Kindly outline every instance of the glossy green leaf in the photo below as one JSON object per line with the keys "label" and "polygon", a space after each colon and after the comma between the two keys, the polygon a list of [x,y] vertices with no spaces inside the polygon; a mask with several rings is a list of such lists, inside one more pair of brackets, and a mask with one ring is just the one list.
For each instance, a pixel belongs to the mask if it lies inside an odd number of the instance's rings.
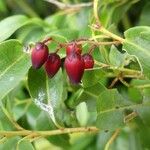
{"label": "glossy green leaf", "polygon": [[21,15],[15,15],[17,16],[12,16],[5,19],[0,22],[0,32],[1,30],[0,42],[6,39],[12,35],[15,31],[25,24],[28,20],[29,19],[25,16]]}
{"label": "glossy green leaf", "polygon": [[149,78],[150,78],[150,58],[149,60],[150,56],[150,27],[142,26],[138,27],[135,27],[130,29],[125,32],[125,40],[123,44],[123,49],[125,49],[128,53],[137,57],[141,64],[145,75]]}
{"label": "glossy green leaf", "polygon": [[28,76],[28,84],[30,93],[34,101],[35,100],[41,101],[43,102],[52,104],[53,107],[58,108],[59,108],[63,101],[63,96],[64,92],[63,85],[63,79],[62,70],[60,69],[57,73],[52,79],[48,78],[48,77],[43,69],[44,68],[38,69],[40,70],[35,70],[31,68],[30,68]]}
{"label": "glossy green leaf", "polygon": [[7,41],[0,44],[0,99],[1,99],[7,94],[23,79],[26,74],[28,70],[31,65],[29,54],[24,53],[23,51],[23,47],[21,43],[20,43],[16,40],[9,40],[11,41]]}

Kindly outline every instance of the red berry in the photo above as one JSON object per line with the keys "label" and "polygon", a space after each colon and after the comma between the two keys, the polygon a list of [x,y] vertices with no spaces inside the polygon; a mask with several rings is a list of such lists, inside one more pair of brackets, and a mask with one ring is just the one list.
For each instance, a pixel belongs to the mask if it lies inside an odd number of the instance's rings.
{"label": "red berry", "polygon": [[75,52],[81,54],[82,50],[82,45],[80,44],[77,45],[76,43],[70,43],[66,48],[66,54],[68,55]]}
{"label": "red berry", "polygon": [[82,56],[82,57],[84,61],[84,69],[88,69],[93,68],[94,64],[94,61],[92,55],[91,55],[87,53]]}
{"label": "red berry", "polygon": [[38,42],[32,50],[31,58],[32,60],[32,64],[33,68],[38,69],[39,68],[44,64],[48,57],[48,49],[47,45],[44,44],[40,42],[39,43]]}
{"label": "red berry", "polygon": [[61,60],[58,54],[54,53],[50,53],[47,60],[45,64],[45,69],[49,77],[52,78],[58,71],[61,65]]}
{"label": "red berry", "polygon": [[84,62],[80,54],[76,53],[72,53],[66,57],[65,62],[65,68],[70,80],[73,84],[77,84],[80,83],[82,77],[84,72]]}

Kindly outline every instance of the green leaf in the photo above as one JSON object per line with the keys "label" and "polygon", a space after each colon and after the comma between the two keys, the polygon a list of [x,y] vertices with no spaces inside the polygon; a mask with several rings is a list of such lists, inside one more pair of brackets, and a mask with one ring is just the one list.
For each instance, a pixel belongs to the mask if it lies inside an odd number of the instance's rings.
{"label": "green leaf", "polygon": [[[95,105],[92,104],[91,106],[91,103],[95,103],[95,101],[101,93],[105,90],[107,89],[100,83],[98,83],[94,85],[89,87],[81,88],[72,94],[72,96],[68,99],[67,100],[67,105],[71,108],[72,108],[76,107],[79,103],[85,101],[90,103],[88,104],[87,102],[87,104],[93,110],[95,109]],[[97,89],[95,90],[92,89]]]}
{"label": "green leaf", "polygon": [[76,108],[76,116],[78,121],[80,125],[81,126],[85,126],[87,123],[89,116],[87,106],[85,102],[81,102]]}
{"label": "green leaf", "polygon": [[121,67],[129,65],[130,62],[133,61],[134,61],[134,57],[130,55],[127,53],[123,53],[119,52],[119,50],[113,45],[112,45],[109,55],[110,64],[117,67]]}
{"label": "green leaf", "polygon": [[125,40],[123,44],[123,49],[124,49],[130,54],[136,56],[139,60],[141,64],[145,75],[149,78],[150,78],[150,58],[149,60],[150,56],[150,27],[142,26],[138,27],[135,27],[130,29],[125,32]]}
{"label": "green leaf", "polygon": [[110,64],[114,66],[118,66],[117,67],[121,66],[122,62],[123,63],[124,56],[125,55],[118,51],[118,50],[113,44],[110,50],[109,56]]}
{"label": "green leaf", "polygon": [[128,92],[130,100],[137,103],[141,103],[142,102],[142,98],[143,98],[141,93],[139,89],[135,88],[128,88]]}
{"label": "green leaf", "polygon": [[50,31],[51,32],[47,34],[47,36],[56,35],[59,37],[60,35],[60,37],[64,37],[66,40],[70,41],[75,39],[79,37],[78,36],[79,31],[78,30],[70,29],[68,31],[68,28],[63,28],[65,29],[62,29]]}
{"label": "green leaf", "polygon": [[97,136],[97,142],[96,140],[97,144],[96,145],[98,150],[104,150],[105,147],[108,141],[111,137],[113,134],[113,132],[108,131],[110,132],[100,131]]}
{"label": "green leaf", "polygon": [[12,16],[5,19],[0,22],[0,32],[1,30],[0,42],[6,39],[12,35],[15,31],[25,24],[28,20],[29,19],[25,16],[21,15],[14,15],[16,16]]}
{"label": "green leaf", "polygon": [[[56,129],[56,128],[50,118],[47,117],[49,116],[44,113],[42,111],[41,114],[37,117],[36,128],[38,130],[52,130]],[[66,133],[65,135],[56,135],[48,137],[47,138],[50,142],[58,146],[65,148],[65,149],[70,145],[69,141],[69,137]]]}
{"label": "green leaf", "polygon": [[99,69],[87,70],[85,70],[84,74],[82,79],[83,85],[85,88],[88,87],[92,86],[98,83],[100,79],[101,80],[104,76],[105,78],[106,73],[101,69],[97,68]]}
{"label": "green leaf", "polygon": [[[131,0],[133,1],[127,0],[109,0],[109,2],[106,0],[104,0],[99,3],[101,7],[100,8],[100,12],[101,16],[100,14],[101,21],[103,25],[103,26],[108,27],[113,23],[117,23],[116,24],[121,20],[122,17],[124,20],[124,15],[131,6],[139,0]],[[109,12],[108,10],[109,8]]]}
{"label": "green leaf", "polygon": [[66,102],[67,106],[69,106],[71,108],[73,108],[78,104],[80,103],[80,97],[83,95],[84,89],[81,88],[79,89],[75,92],[73,93],[69,99],[68,98]]}
{"label": "green leaf", "polygon": [[[93,135],[86,134],[82,135],[83,134],[79,135],[81,134],[77,135],[78,136],[74,137],[72,145],[67,149],[72,150],[85,150],[86,149],[91,150],[95,149],[94,150],[96,149],[94,144],[96,143],[92,144],[94,143],[91,143],[95,141],[95,139]],[[92,146],[92,148],[90,147],[88,146]]]}
{"label": "green leaf", "polygon": [[36,70],[31,67],[28,73],[28,85],[30,94],[34,101],[36,99],[44,102],[48,102],[47,84],[46,82],[47,80],[46,75],[43,69],[44,68],[37,70]]}
{"label": "green leaf", "polygon": [[23,27],[20,29],[19,30],[17,33],[17,39],[21,40],[25,45],[29,44],[29,43],[33,42],[37,43],[36,42],[40,41],[40,40],[45,38],[44,35],[45,37],[45,33],[42,27],[38,26],[34,24],[32,24],[34,25],[30,24],[28,25],[27,25]]}
{"label": "green leaf", "polygon": [[15,150],[17,145],[17,143],[20,139],[20,137],[12,137],[8,139],[5,143],[1,144],[0,145],[0,150]]}
{"label": "green leaf", "polygon": [[150,26],[150,21],[148,19],[150,16],[150,11],[149,10],[150,6],[150,2],[148,2],[144,7],[141,14],[139,22],[139,25],[143,25]]}
{"label": "green leaf", "polygon": [[63,98],[64,91],[63,84],[63,76],[61,68],[57,73],[52,79],[48,78],[48,77],[43,69],[44,68],[38,69],[40,70],[35,70],[31,68],[30,68],[28,76],[28,84],[30,93],[34,101],[35,100],[41,101],[43,102],[52,104],[55,108],[59,108],[62,103],[64,99]]}
{"label": "green leaf", "polygon": [[97,107],[98,115],[96,125],[101,129],[106,129],[104,130],[112,129],[110,130],[116,129],[116,128],[124,125],[125,110],[129,108],[130,108],[130,103],[128,101],[124,100],[122,96],[116,91],[118,90],[113,89],[111,90],[107,90],[103,92],[102,93],[99,97],[97,101]]}
{"label": "green leaf", "polygon": [[32,145],[29,140],[24,140],[20,139],[22,140],[18,141],[17,146],[17,150],[34,150],[33,146]]}
{"label": "green leaf", "polygon": [[1,108],[0,106],[0,118],[1,130],[13,130],[14,129],[14,125],[12,123],[9,118],[8,118],[6,113],[7,113],[5,110],[5,108]]}
{"label": "green leaf", "polygon": [[[103,129],[107,130],[109,129],[111,130],[116,129],[116,128],[125,126],[125,123],[129,121],[127,119],[126,116],[128,116],[132,111],[137,112],[138,116],[140,116],[142,120],[146,125],[150,125],[150,121],[149,117],[150,113],[150,101],[144,101],[141,103],[132,103],[123,98],[118,92],[117,90],[113,89],[111,90],[107,90],[102,93],[99,97],[98,101],[97,102],[97,109],[98,113],[97,122],[97,127],[98,127],[103,130]],[[131,119],[133,119],[132,117]]]}
{"label": "green leaf", "polygon": [[139,109],[138,107],[136,110],[139,115],[139,116],[142,120],[142,121],[145,125],[150,126],[150,116],[149,118],[150,114],[150,106],[146,105],[148,106],[144,106],[141,108]]}
{"label": "green leaf", "polygon": [[28,70],[31,65],[30,59],[29,55],[23,52],[23,48],[22,44],[21,44],[16,40],[11,40],[4,42],[0,44],[0,99],[1,99],[11,91],[24,77]]}

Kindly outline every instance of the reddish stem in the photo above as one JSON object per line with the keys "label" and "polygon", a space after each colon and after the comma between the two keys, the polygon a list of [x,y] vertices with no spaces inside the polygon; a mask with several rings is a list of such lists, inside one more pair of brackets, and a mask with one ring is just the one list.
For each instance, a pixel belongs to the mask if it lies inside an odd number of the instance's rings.
{"label": "reddish stem", "polygon": [[56,50],[55,53],[57,53],[61,48],[66,47],[66,44],[59,43],[59,45]]}
{"label": "reddish stem", "polygon": [[92,45],[88,52],[90,55],[93,51],[97,46],[96,45]]}
{"label": "reddish stem", "polygon": [[46,39],[41,43],[46,44],[47,44],[47,42],[54,40],[51,38],[53,37],[50,37]]}

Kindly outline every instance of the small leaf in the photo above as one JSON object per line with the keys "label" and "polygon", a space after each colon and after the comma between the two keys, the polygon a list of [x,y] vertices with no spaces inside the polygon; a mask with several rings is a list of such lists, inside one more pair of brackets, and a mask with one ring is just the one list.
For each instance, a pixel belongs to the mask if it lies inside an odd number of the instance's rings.
{"label": "small leaf", "polygon": [[76,108],[76,116],[78,121],[80,125],[81,126],[85,126],[87,123],[89,115],[88,112],[87,106],[85,102],[81,102]]}
{"label": "small leaf", "polygon": [[123,44],[123,48],[131,55],[132,55],[136,56],[139,60],[141,64],[145,75],[149,78],[150,78],[150,58],[149,60],[150,56],[150,27],[142,26],[138,27],[135,27],[130,29],[125,32],[125,42]]}
{"label": "small leaf", "polygon": [[113,44],[112,46],[109,54],[109,58],[111,65],[119,67],[119,65],[120,67],[123,62],[124,56],[125,55],[118,51],[118,50]]}
{"label": "small leaf", "polygon": [[134,57],[130,55],[127,53],[123,53],[119,52],[117,48],[113,45],[112,45],[109,55],[110,64],[117,67],[121,67],[129,65],[130,62],[133,61],[134,61]]}
{"label": "small leaf", "polygon": [[81,88],[79,89],[71,95],[72,96],[68,99],[67,100],[66,102],[67,104],[70,108],[74,108],[79,102],[80,104],[80,97],[83,95],[84,89]]}
{"label": "small leaf", "polygon": [[23,46],[16,40],[11,40],[4,42],[0,44],[0,99],[1,99],[13,89],[24,77],[28,70],[31,65],[30,59],[29,55],[23,52]]}

